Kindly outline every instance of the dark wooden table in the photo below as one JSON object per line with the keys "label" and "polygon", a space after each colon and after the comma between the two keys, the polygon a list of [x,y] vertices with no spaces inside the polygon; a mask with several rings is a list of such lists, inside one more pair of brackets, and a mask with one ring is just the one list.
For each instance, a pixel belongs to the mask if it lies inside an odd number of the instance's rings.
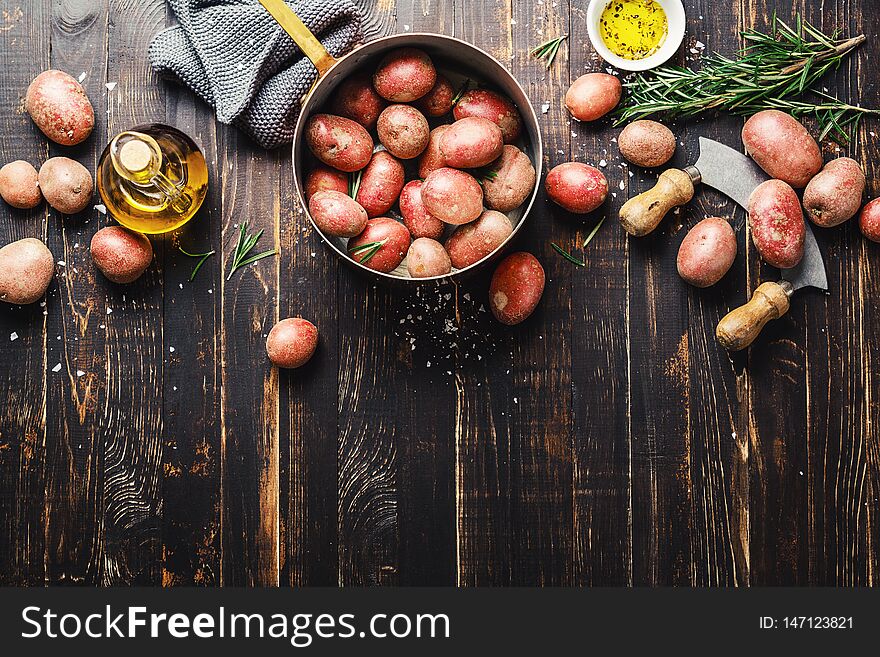
{"label": "dark wooden table", "polygon": [[[517,245],[538,255],[548,274],[547,290],[536,315],[520,327],[502,328],[486,312],[487,277],[410,294],[378,287],[345,268],[313,237],[294,199],[289,151],[263,152],[237,130],[219,125],[189,91],[152,76],[144,53],[152,35],[174,20],[163,0],[22,0],[3,2],[0,143],[3,162],[71,154],[93,169],[104,143],[116,132],[149,120],[174,124],[200,141],[211,165],[211,189],[203,212],[182,234],[154,240],[156,263],[137,285],[116,287],[97,274],[87,253],[90,236],[109,220],[93,211],[65,220],[53,211],[1,211],[0,243],[37,235],[45,240],[60,264],[45,305],[0,308],[0,584],[306,585],[365,584],[505,585],[864,585],[880,583],[880,311],[880,247],[862,239],[854,222],[817,234],[828,265],[831,294],[805,292],[747,354],[731,358],[714,343],[714,326],[760,282],[773,277],[741,235],[739,259],[724,281],[710,290],[691,290],[676,277],[675,254],[687,226],[706,216],[743,212],[709,190],[649,239],[628,240],[614,218],[623,199],[653,184],[653,174],[622,169],[610,125],[572,125],[560,100],[571,79],[604,66],[589,46],[585,24],[586,1],[408,0],[364,2],[369,36],[420,29],[453,34],[486,49],[511,68],[539,109],[549,166],[570,159],[596,164],[602,159],[615,195],[607,205],[608,219],[587,251],[588,267],[578,269],[554,253],[549,243],[576,246],[600,217],[575,222],[540,198]],[[788,19],[797,7],[822,28],[869,35],[868,43],[826,85],[834,93],[879,107],[880,14],[870,0],[687,2],[687,58],[696,42],[732,54],[744,26],[766,27],[773,8]],[[96,133],[80,148],[49,145],[18,107],[26,86],[39,71],[52,67],[80,75],[98,114]],[[321,350],[307,367],[290,373],[271,369],[264,356],[264,336],[276,319],[295,315],[311,318],[321,328]],[[738,146],[741,119],[722,116],[674,127],[682,142],[674,163],[682,165],[695,158],[700,134]],[[224,281],[239,223],[266,229],[262,244],[277,246],[282,253]],[[867,123],[847,152],[864,164],[875,197],[880,122]],[[530,47],[563,32],[571,35],[550,71],[527,56]],[[176,246],[218,250],[193,283],[187,282],[193,264]]]}

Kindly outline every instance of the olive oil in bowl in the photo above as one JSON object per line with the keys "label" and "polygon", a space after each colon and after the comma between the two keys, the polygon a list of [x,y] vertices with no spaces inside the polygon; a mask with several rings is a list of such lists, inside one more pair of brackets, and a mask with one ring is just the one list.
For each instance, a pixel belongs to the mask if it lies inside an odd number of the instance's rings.
{"label": "olive oil in bowl", "polygon": [[603,43],[612,53],[624,59],[634,61],[645,59],[653,55],[663,46],[669,32],[667,15],[663,7],[655,0],[610,0],[600,16],[599,29]]}

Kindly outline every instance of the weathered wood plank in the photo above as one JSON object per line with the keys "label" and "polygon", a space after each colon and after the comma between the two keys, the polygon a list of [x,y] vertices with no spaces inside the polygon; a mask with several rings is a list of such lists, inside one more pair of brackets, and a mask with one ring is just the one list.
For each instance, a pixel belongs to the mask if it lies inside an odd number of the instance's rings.
{"label": "weathered wood plank", "polygon": [[[45,407],[47,366],[45,352],[46,309],[49,303],[57,304],[57,284],[53,282],[46,301],[22,307],[0,303],[0,399],[3,411],[0,415],[0,585],[39,585],[45,580],[44,538],[46,457]],[[0,165],[20,158],[38,167],[47,156],[46,140],[20,107],[27,86],[35,76],[48,66],[50,45],[47,26],[51,13],[50,2],[31,2],[23,7],[17,3],[4,3],[2,9],[2,36],[0,40],[0,55],[5,63],[0,91]],[[46,240],[46,206],[42,205],[31,211],[16,210],[6,205],[0,217],[0,246],[29,236]]]}

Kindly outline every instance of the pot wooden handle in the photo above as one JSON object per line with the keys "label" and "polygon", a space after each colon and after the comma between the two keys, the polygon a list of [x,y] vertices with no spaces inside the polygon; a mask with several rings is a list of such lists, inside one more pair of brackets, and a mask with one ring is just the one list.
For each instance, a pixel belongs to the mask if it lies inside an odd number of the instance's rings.
{"label": "pot wooden handle", "polygon": [[337,61],[324,47],[320,42],[309,30],[292,9],[282,0],[259,0],[262,5],[273,17],[309,59],[317,69],[319,77],[323,76]]}
{"label": "pot wooden handle", "polygon": [[669,169],[661,174],[656,185],[651,189],[627,201],[620,210],[620,221],[625,231],[633,236],[640,237],[648,234],[655,230],[667,213],[675,207],[683,205],[690,201],[694,194],[694,177],[686,171],[675,169]]}
{"label": "pot wooden handle", "polygon": [[783,281],[779,283],[767,282],[759,286],[748,303],[730,312],[719,322],[716,332],[717,339],[723,347],[731,351],[739,351],[751,345],[768,322],[782,317],[789,309],[793,288],[789,282]]}

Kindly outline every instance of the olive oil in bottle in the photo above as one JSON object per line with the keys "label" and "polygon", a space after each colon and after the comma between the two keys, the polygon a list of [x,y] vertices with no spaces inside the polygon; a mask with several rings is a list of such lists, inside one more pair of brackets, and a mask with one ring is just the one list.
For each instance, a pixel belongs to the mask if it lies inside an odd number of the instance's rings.
{"label": "olive oil in bottle", "polygon": [[174,230],[186,224],[195,214],[201,205],[207,192],[208,172],[204,156],[193,140],[177,129],[163,124],[150,124],[135,127],[114,137],[103,152],[97,169],[96,186],[109,215],[126,227],[142,233],[157,234]]}

